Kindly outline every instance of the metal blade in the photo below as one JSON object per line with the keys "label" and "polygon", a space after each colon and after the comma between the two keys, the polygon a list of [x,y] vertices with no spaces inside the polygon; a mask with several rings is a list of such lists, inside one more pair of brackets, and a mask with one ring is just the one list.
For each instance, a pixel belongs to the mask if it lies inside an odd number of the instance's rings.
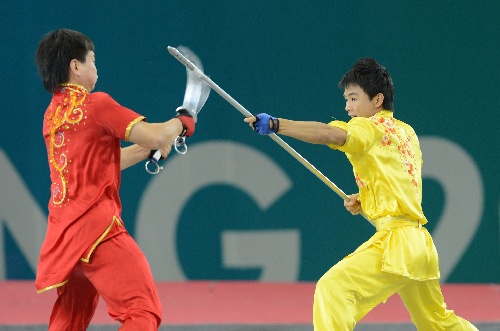
{"label": "metal blade", "polygon": [[[193,117],[196,119],[197,115],[200,111],[208,98],[210,91],[210,87],[202,79],[186,67],[187,80],[185,93],[182,107],[190,110],[194,115]],[[203,71],[202,63],[198,56],[188,48],[184,46],[179,46],[178,51],[188,60],[201,71]]]}

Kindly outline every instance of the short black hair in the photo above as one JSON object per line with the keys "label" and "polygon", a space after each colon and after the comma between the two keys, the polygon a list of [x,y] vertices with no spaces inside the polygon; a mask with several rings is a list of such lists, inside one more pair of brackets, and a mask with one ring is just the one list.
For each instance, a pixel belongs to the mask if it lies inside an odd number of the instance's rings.
{"label": "short black hair", "polygon": [[71,60],[76,59],[81,62],[85,62],[88,51],[94,51],[94,45],[90,38],[77,31],[63,28],[49,32],[39,42],[36,54],[36,64],[44,86],[47,91],[51,93],[61,84],[69,81],[69,67]]}
{"label": "short black hair", "polygon": [[394,103],[394,88],[392,80],[386,68],[379,64],[375,59],[368,57],[358,60],[355,64],[342,78],[338,85],[340,88],[344,89],[351,85],[357,85],[361,87],[365,93],[369,96],[370,100],[374,98],[379,93],[384,94],[383,107],[386,110],[394,111],[393,101]]}

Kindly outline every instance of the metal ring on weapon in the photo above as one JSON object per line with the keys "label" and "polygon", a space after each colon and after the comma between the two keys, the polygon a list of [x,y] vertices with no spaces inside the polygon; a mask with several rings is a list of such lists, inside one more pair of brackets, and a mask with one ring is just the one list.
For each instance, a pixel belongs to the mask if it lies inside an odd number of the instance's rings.
{"label": "metal ring on weapon", "polygon": [[185,137],[178,136],[175,140],[174,143],[174,148],[178,154],[186,154],[187,152],[187,146],[185,142]]}
{"label": "metal ring on weapon", "polygon": [[[154,159],[149,159],[145,164],[145,170],[150,174],[158,174],[163,168],[163,167],[159,165],[157,161]],[[149,164],[152,163],[155,165],[155,169],[154,170],[150,170],[149,168]]]}

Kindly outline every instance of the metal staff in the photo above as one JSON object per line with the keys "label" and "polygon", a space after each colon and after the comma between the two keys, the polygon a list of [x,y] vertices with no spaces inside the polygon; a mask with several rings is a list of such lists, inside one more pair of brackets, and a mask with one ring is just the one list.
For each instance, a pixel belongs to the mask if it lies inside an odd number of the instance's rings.
{"label": "metal staff", "polygon": [[[169,53],[204,81],[215,91],[246,117],[254,116],[243,106],[221,88],[211,79],[207,76],[192,63],[187,59],[174,47],[168,46]],[[302,164],[311,172],[315,175],[340,197],[345,201],[349,201],[349,197],[336,185],[310,163],[277,135],[273,133],[269,135],[272,139],[282,147],[297,160]],[[374,225],[362,212],[361,215],[373,225]]]}

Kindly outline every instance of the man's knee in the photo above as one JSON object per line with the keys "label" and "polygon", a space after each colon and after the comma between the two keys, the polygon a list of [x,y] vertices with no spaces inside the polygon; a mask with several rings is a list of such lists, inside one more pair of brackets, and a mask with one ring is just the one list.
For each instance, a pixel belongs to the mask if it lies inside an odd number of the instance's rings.
{"label": "man's knee", "polygon": [[320,278],[316,284],[316,291],[328,291],[332,293],[336,292],[340,293],[344,291],[343,288],[350,288],[353,286],[348,285],[351,281],[351,277],[341,268],[333,267]]}

